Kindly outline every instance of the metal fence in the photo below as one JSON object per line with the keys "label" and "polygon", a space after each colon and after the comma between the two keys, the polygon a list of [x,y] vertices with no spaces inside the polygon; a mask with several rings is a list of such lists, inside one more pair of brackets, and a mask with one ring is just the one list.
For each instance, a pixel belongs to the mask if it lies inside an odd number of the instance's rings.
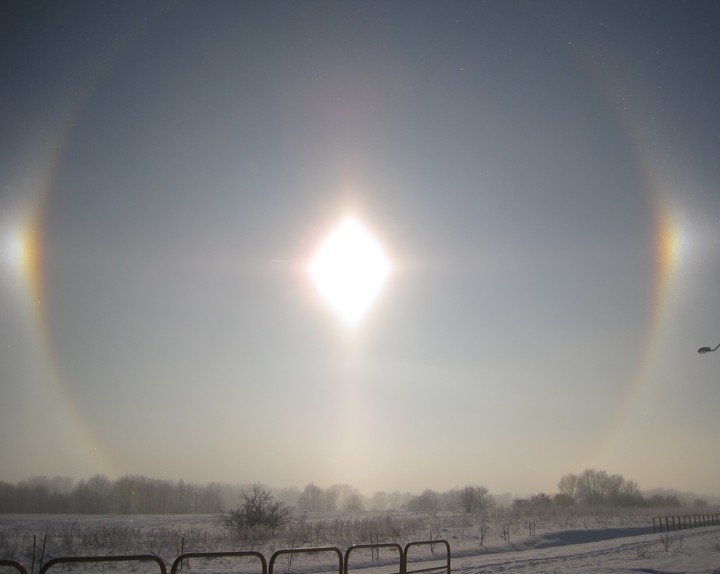
{"label": "metal fence", "polygon": [[27,571],[24,566],[20,563],[16,561],[12,560],[0,560],[0,567],[8,567],[13,568],[19,572],[19,574],[27,574]]}
{"label": "metal fence", "polygon": [[166,569],[165,564],[161,558],[155,555],[120,555],[116,556],[96,556],[74,557],[60,557],[52,559],[42,565],[38,574],[46,574],[47,571],[55,566],[63,564],[84,563],[82,564],[95,563],[106,563],[110,562],[117,563],[127,563],[150,562],[155,563],[158,567],[160,574],[166,574]]}
{"label": "metal fence", "polygon": [[720,514],[696,514],[692,515],[681,515],[657,517],[653,517],[653,533],[666,532],[708,526],[715,526],[720,525]]}
{"label": "metal fence", "polygon": [[175,574],[180,570],[182,570],[183,564],[191,559],[208,559],[231,558],[243,558],[248,557],[257,559],[260,566],[260,574],[267,574],[268,571],[266,558],[260,552],[252,551],[229,551],[225,552],[207,552],[203,553],[199,552],[184,553],[177,557],[174,561],[171,568],[170,574]]}
{"label": "metal fence", "polygon": [[397,572],[401,574],[406,572],[406,564],[405,553],[399,544],[395,543],[373,543],[369,544],[360,544],[349,547],[346,551],[344,557],[344,574],[348,574],[350,569],[350,557],[352,553],[362,550],[370,550],[371,552],[373,563],[375,563],[376,555],[379,563],[379,551],[382,549],[390,549],[396,551],[398,559],[397,566]]}
{"label": "metal fence", "polygon": [[[276,550],[268,561],[261,552],[252,551],[232,552],[196,552],[180,554],[172,563],[169,574],[177,574],[190,559],[208,559],[249,558],[257,564],[256,574],[273,574],[276,561],[284,555],[291,561],[293,556],[301,554],[328,554],[333,560],[337,559],[337,574],[348,574],[370,568],[379,568],[379,550],[393,550],[397,555],[398,560],[383,564],[392,570],[386,574],[423,574],[431,572],[450,574],[451,568],[451,551],[449,543],[445,540],[410,541],[403,547],[396,543],[361,544],[351,546],[343,553],[338,547],[305,547]],[[52,569],[62,565],[81,564],[122,563],[131,566],[141,562],[148,562],[159,570],[158,574],[167,574],[166,562],[160,557],[154,554],[141,555],[95,556],[78,556],[53,558],[42,565],[38,574],[46,574]],[[372,554],[372,565],[359,564],[351,569],[351,555],[362,550],[370,550]],[[14,568],[18,574],[29,574],[24,564],[11,560],[0,560],[0,566]],[[430,549],[430,555],[414,556],[410,563],[412,567],[408,569],[410,550],[423,547]],[[435,547],[440,547],[444,550],[437,556],[435,552]]]}

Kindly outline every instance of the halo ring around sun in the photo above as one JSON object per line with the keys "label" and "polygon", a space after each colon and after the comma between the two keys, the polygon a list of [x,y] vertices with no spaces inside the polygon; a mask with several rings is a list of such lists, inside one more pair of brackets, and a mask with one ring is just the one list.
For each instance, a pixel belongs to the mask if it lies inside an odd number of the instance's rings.
{"label": "halo ring around sun", "polygon": [[[65,145],[72,137],[74,128],[78,123],[87,100],[93,96],[89,89],[79,99],[58,131],[50,153],[29,179],[36,182],[31,191],[30,209],[23,221],[20,233],[23,241],[21,267],[39,342],[50,377],[62,398],[63,408],[67,411],[86,441],[88,451],[92,453],[109,473],[114,471],[115,463],[96,438],[93,430],[77,407],[63,380],[61,365],[54,347],[48,324],[46,282],[43,273],[46,263],[44,259],[44,225],[58,169],[62,164]],[[637,170],[644,185],[642,192],[653,221],[653,241],[655,245],[655,275],[652,290],[651,312],[641,355],[637,362],[637,368],[609,430],[602,438],[593,457],[599,456],[611,446],[614,434],[639,392],[646,377],[646,371],[662,328],[663,309],[668,284],[675,268],[678,238],[677,228],[671,210],[663,201],[662,193],[653,177],[654,165],[633,124],[616,109],[614,114],[628,145],[633,151]],[[341,315],[349,325],[355,324],[362,316],[361,305],[357,304],[354,310]],[[326,274],[321,263],[313,263],[309,270],[315,281]],[[390,271],[390,262],[378,263],[384,272],[383,282]],[[606,86],[604,90],[609,101],[614,99],[614,95]],[[345,297],[352,300],[353,294]],[[341,306],[338,301],[333,307]]]}

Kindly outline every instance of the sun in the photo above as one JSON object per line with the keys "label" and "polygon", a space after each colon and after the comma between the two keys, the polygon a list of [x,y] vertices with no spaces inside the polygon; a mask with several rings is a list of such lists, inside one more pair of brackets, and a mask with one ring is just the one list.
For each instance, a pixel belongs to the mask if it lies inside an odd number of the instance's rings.
{"label": "sun", "polygon": [[316,288],[330,306],[348,326],[356,325],[376,299],[385,283],[391,270],[391,264],[379,243],[354,218],[346,218],[340,224],[319,246],[309,264],[308,271]]}

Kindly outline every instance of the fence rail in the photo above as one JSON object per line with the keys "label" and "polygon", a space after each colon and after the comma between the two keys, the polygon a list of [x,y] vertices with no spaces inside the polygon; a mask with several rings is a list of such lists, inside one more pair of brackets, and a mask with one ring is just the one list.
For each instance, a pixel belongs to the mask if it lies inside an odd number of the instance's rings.
{"label": "fence rail", "polygon": [[161,574],[167,574],[166,568],[162,559],[155,555],[121,555],[117,556],[95,556],[73,557],[60,557],[52,559],[42,565],[38,574],[45,574],[51,567],[61,564],[84,563],[123,562],[127,563],[150,562],[157,564]]}
{"label": "fence rail", "polygon": [[679,515],[671,516],[653,517],[653,533],[666,532],[708,526],[715,526],[720,525],[720,514],[696,514],[692,515]]}
{"label": "fence rail", "polygon": [[297,554],[305,553],[310,554],[327,554],[336,555],[338,560],[338,574],[343,574],[343,555],[341,550],[336,547],[299,547],[301,548],[282,549],[275,551],[271,557],[269,563],[269,574],[273,574],[273,570],[276,559],[282,555],[288,555],[291,557]]}
{"label": "fence rail", "polygon": [[350,546],[346,551],[344,557],[344,565],[343,574],[349,574],[350,555],[353,551],[364,550],[371,550],[374,565],[376,556],[379,563],[379,553],[380,549],[389,549],[396,550],[398,555],[398,569],[397,573],[393,572],[392,574],[405,574],[406,570],[406,564],[404,552],[400,545],[396,543],[373,543],[369,544],[359,544]]}
{"label": "fence rail", "polygon": [[[257,574],[273,574],[275,562],[281,556],[287,555],[290,559],[297,554],[328,554],[337,558],[337,574],[348,574],[379,566],[373,561],[373,566],[361,565],[355,568],[349,568],[350,556],[353,551],[368,549],[376,553],[381,549],[391,549],[398,552],[397,570],[391,574],[418,574],[430,572],[444,572],[450,574],[451,552],[449,543],[445,540],[411,541],[403,548],[398,543],[386,543],[351,545],[344,554],[338,547],[302,547],[276,550],[268,562],[262,553],[256,551],[230,552],[200,552],[184,553],[175,558],[170,569],[170,574],[177,574],[182,568],[183,562],[190,559],[253,558],[258,562]],[[47,574],[48,570],[59,565],[98,563],[127,563],[150,562],[155,564],[159,570],[159,574],[168,574],[165,561],[157,555],[149,554],[147,555],[112,555],[56,557],[42,564],[38,574]],[[426,562],[443,560],[442,565],[432,565],[428,567],[408,569],[408,554],[411,548],[427,545],[433,555],[437,546],[445,548],[444,557],[426,557],[413,560],[413,566]],[[12,560],[0,560],[0,566],[15,568],[19,574],[29,574],[23,563]]]}
{"label": "fence rail", "polygon": [[[417,541],[408,543],[405,547],[404,552],[405,571],[404,574],[420,574],[430,572],[438,572],[442,570],[446,571],[446,574],[450,574],[451,568],[451,552],[449,544],[446,540],[430,540],[426,541]],[[437,545],[444,546],[446,558],[444,565],[419,568],[408,569],[408,554],[411,547],[428,546],[434,554],[434,547]]]}
{"label": "fence rail", "polygon": [[225,552],[192,552],[182,554],[175,559],[171,568],[170,574],[176,574],[178,570],[182,570],[183,561],[196,558],[201,559],[236,558],[240,558],[249,557],[258,559],[260,566],[260,574],[267,574],[268,570],[266,558],[261,553],[254,551],[229,551]]}
{"label": "fence rail", "polygon": [[0,567],[4,566],[7,567],[11,567],[17,570],[21,574],[27,574],[26,568],[20,563],[16,561],[12,560],[0,560]]}

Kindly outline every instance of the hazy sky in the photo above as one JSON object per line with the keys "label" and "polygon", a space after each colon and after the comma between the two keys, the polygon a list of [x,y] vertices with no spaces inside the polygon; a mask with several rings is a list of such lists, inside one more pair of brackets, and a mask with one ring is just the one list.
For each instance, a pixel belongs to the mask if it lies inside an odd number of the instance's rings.
{"label": "hazy sky", "polygon": [[[352,484],[365,493],[485,484],[493,494],[555,492],[559,477],[591,467],[621,474],[646,489],[662,486],[720,495],[720,354],[698,355],[697,347],[720,344],[720,13],[717,2],[478,2],[22,2],[0,3],[0,381],[0,480],[15,482],[31,475],[137,475],[195,482],[262,482],[271,486]],[[377,303],[355,329],[349,331],[318,297],[309,282],[306,265],[320,238],[349,213],[370,229],[392,260],[392,274]]]}

